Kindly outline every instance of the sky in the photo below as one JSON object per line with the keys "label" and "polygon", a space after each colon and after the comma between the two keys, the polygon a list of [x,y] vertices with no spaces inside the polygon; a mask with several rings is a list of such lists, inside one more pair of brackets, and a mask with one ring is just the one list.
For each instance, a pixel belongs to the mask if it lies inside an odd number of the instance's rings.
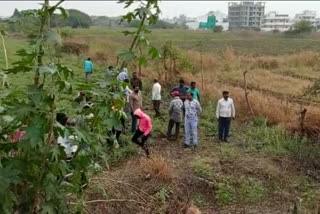
{"label": "sky", "polygon": [[[228,6],[228,1],[180,1],[166,0],[164,1],[160,1],[160,6],[162,11],[161,18],[170,18],[184,14],[190,17],[194,17],[201,16],[209,12],[218,10],[227,14]],[[122,15],[127,11],[123,9],[123,5],[119,4],[115,1],[75,1],[67,0],[61,5],[68,9],[72,8],[80,10],[90,15],[109,16],[117,16]],[[320,1],[264,1],[266,4],[266,12],[273,11],[288,14],[292,17],[297,13],[299,13],[305,10],[312,10],[317,11],[320,17]],[[12,0],[8,1],[0,0],[0,17],[6,17],[11,15],[16,7],[19,10],[39,8],[42,1],[14,1]]]}

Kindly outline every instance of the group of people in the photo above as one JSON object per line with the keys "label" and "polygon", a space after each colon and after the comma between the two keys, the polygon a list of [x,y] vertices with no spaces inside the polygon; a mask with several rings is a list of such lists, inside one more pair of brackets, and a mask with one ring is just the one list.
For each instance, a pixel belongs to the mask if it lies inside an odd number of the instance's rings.
{"label": "group of people", "polygon": [[[198,146],[198,123],[202,110],[200,96],[200,91],[196,86],[196,82],[191,82],[190,87],[187,86],[182,78],[178,85],[170,90],[171,100],[168,109],[169,119],[167,129],[167,140],[176,140],[179,138],[181,125],[184,121],[184,128],[185,134],[184,147]],[[106,78],[112,78],[116,77],[118,81],[127,83],[124,92],[126,96],[126,103],[124,110],[129,118],[131,118],[131,131],[133,134],[132,141],[140,146],[145,150],[148,156],[150,153],[146,141],[150,135],[152,128],[152,119],[143,111],[142,92],[143,86],[141,78],[134,71],[131,79],[127,69],[123,68],[120,73],[116,73],[113,67],[109,66],[105,74]],[[229,96],[229,91],[223,91],[223,97],[218,101],[216,111],[216,116],[218,120],[219,140],[227,142],[228,139],[231,121],[235,116],[235,109],[233,101]],[[155,117],[160,117],[161,113],[160,109],[162,88],[158,80],[154,79],[151,95]],[[93,65],[89,57],[85,62],[85,80],[88,81],[93,70]],[[173,134],[173,128],[175,128],[175,132]]]}

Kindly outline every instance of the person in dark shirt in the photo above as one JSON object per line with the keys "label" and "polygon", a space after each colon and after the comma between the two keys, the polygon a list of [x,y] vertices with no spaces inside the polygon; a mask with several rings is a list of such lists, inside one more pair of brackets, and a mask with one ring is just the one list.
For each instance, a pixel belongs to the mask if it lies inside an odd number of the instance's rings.
{"label": "person in dark shirt", "polygon": [[172,90],[171,88],[170,94],[172,94],[172,92],[177,91],[178,91],[180,95],[180,98],[183,102],[185,99],[187,91],[188,93],[189,88],[185,85],[185,81],[182,79],[179,80],[179,85],[175,87]]}
{"label": "person in dark shirt", "polygon": [[133,75],[131,81],[131,86],[132,88],[139,87],[140,92],[142,89],[142,81],[140,77],[138,76],[136,72],[133,72]]}

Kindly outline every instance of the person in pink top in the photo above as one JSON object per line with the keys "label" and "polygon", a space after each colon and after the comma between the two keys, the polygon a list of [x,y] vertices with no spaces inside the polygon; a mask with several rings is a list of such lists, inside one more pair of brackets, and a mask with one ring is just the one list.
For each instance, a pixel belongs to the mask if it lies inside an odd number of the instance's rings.
{"label": "person in pink top", "polygon": [[[146,153],[147,157],[151,156],[150,155],[149,149],[147,144],[147,140],[152,130],[152,122],[149,116],[145,113],[139,108],[134,111],[134,117],[136,117],[138,119],[139,125],[138,129],[135,132],[132,138],[132,142],[142,147]],[[141,137],[141,141],[140,139]]]}

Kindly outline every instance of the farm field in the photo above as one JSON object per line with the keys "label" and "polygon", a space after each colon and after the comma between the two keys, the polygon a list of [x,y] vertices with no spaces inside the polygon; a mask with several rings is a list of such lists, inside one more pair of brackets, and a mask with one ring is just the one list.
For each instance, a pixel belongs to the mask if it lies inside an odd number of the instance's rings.
{"label": "farm field", "polygon": [[[298,38],[289,38],[279,34],[267,34],[256,32],[226,33],[215,33],[203,31],[175,30],[153,30],[148,41],[162,52],[164,46],[169,41],[176,54],[174,71],[165,70],[163,61],[159,59],[150,62],[141,72],[144,85],[144,103],[147,112],[153,115],[150,97],[153,78],[158,78],[163,86],[164,100],[161,109],[164,116],[153,120],[153,136],[150,141],[153,158],[146,160],[141,152],[131,144],[112,153],[108,159],[110,166],[90,180],[91,184],[86,191],[86,212],[99,214],[124,213],[163,214],[185,213],[188,207],[198,207],[203,214],[226,213],[292,213],[296,205],[301,213],[315,213],[319,210],[320,184],[320,149],[319,145],[320,117],[320,95],[307,93],[309,88],[320,79],[320,36],[314,35]],[[65,51],[58,60],[73,69],[75,75],[71,81],[74,86],[73,95],[63,95],[63,101],[57,104],[57,110],[74,113],[70,107],[84,79],[83,68],[83,59],[91,57],[95,66],[93,77],[93,83],[103,79],[107,66],[116,64],[118,51],[125,50],[129,45],[132,38],[123,36],[122,29],[93,28],[89,29],[57,29],[58,32],[69,32],[63,40],[64,44],[81,44],[87,46],[78,53]],[[187,82],[196,81],[201,93],[204,111],[200,123],[200,147],[196,150],[182,149],[183,138],[176,142],[168,142],[165,138],[167,119],[168,90],[176,84],[179,78],[184,78]],[[217,127],[214,116],[216,102],[223,90],[229,90],[237,108],[237,117],[233,125],[230,144],[219,144],[216,140]],[[9,64],[17,60],[16,51],[28,45],[24,35],[7,35],[6,40]],[[27,82],[32,83],[32,73],[8,75],[9,83],[12,87],[23,90]],[[298,137],[300,112],[303,108],[307,109],[304,125],[305,131],[309,138]],[[255,116],[251,117],[245,98],[243,73],[247,70],[247,81],[249,101]],[[139,70],[137,64],[131,64],[127,67],[130,72]],[[0,47],[0,65],[4,65],[3,51]],[[131,139],[125,135],[126,140]]]}

